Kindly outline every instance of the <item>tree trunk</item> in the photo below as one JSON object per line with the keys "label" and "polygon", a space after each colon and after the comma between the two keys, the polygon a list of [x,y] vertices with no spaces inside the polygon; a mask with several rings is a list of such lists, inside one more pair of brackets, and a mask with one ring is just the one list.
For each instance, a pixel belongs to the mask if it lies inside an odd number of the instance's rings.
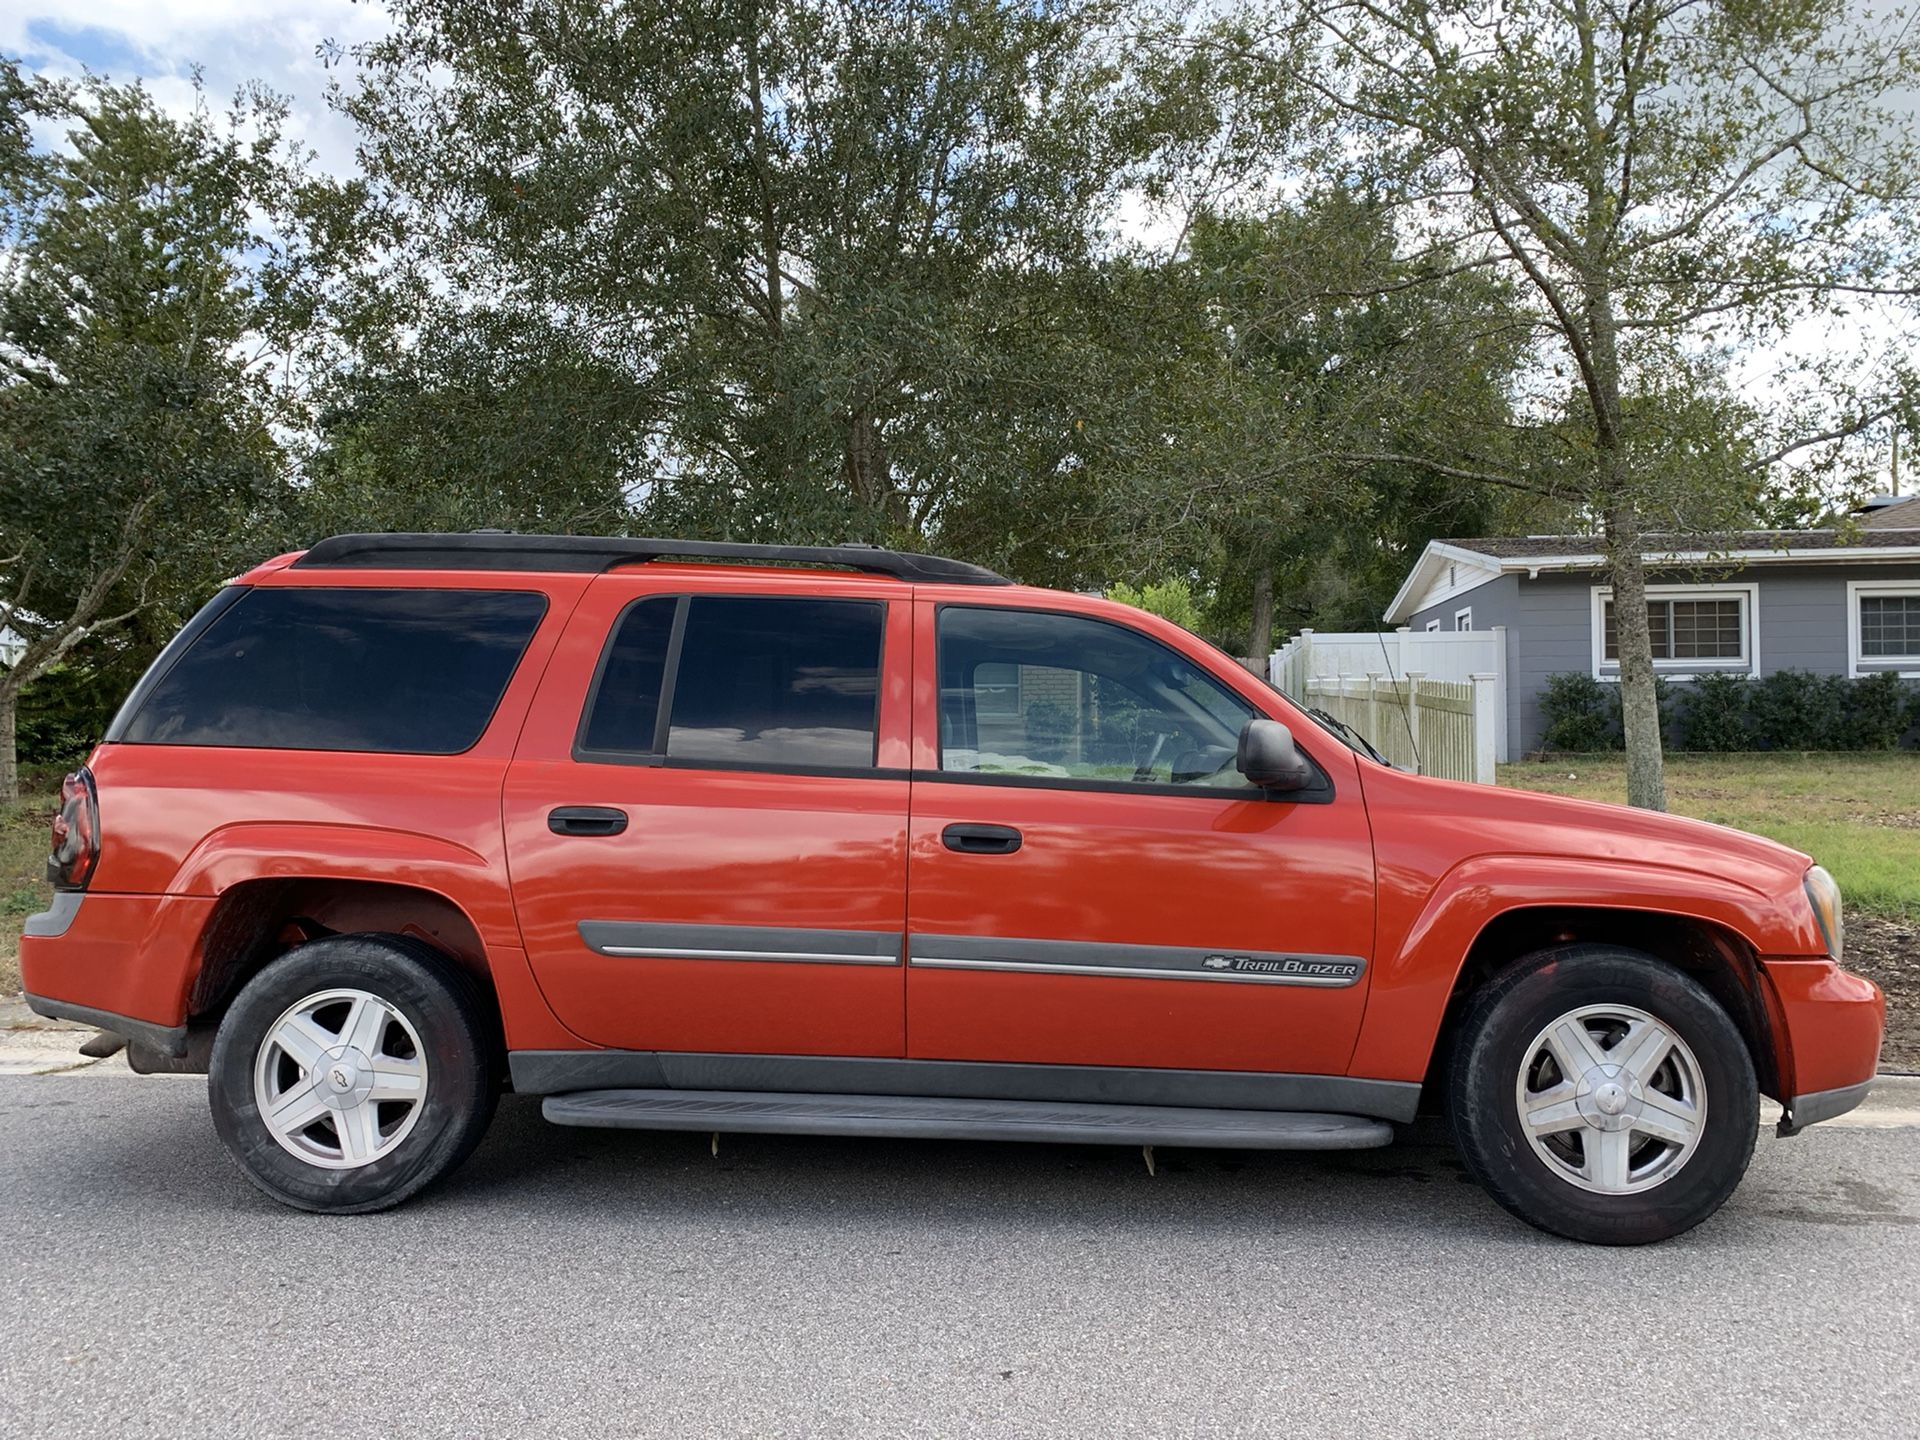
{"label": "tree trunk", "polygon": [[1665,811],[1663,746],[1655,674],[1652,662],[1644,564],[1638,520],[1630,500],[1619,500],[1605,512],[1605,525],[1609,552],[1627,765],[1627,802],[1635,807]]}
{"label": "tree trunk", "polygon": [[1248,656],[1264,663],[1274,648],[1274,567],[1271,557],[1264,554],[1257,560],[1253,574],[1251,622]]}
{"label": "tree trunk", "polygon": [[17,691],[10,686],[0,685],[0,803],[13,803],[19,799],[18,767],[16,747],[17,735],[16,719],[17,709]]}
{"label": "tree trunk", "polygon": [[854,410],[848,418],[847,442],[843,465],[845,478],[851,493],[870,516],[875,517],[883,528],[883,533],[863,538],[887,545],[899,544],[909,539],[911,524],[901,497],[895,488],[877,416],[864,406]]}

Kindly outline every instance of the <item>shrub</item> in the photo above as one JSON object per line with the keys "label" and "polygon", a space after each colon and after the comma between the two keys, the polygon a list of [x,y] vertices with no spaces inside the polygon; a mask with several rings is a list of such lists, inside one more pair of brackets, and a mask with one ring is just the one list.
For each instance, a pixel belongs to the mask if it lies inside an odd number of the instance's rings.
{"label": "shrub", "polygon": [[1746,676],[1720,672],[1706,672],[1688,688],[1684,707],[1682,748],[1686,750],[1720,752],[1746,750],[1752,745],[1748,723],[1750,681]]}
{"label": "shrub", "polygon": [[1866,750],[1889,750],[1897,748],[1909,724],[1909,709],[1920,697],[1910,697],[1897,674],[1889,670],[1855,679],[1849,687],[1845,741],[1848,748]]}
{"label": "shrub", "polygon": [[1617,720],[1620,702],[1616,687],[1605,685],[1588,673],[1568,672],[1550,675],[1540,704],[1546,724],[1542,745],[1544,749],[1580,752],[1593,752],[1620,748],[1621,742]]}
{"label": "shrub", "polygon": [[1774,750],[1831,750],[1847,746],[1847,682],[1843,677],[1818,675],[1798,670],[1780,670],[1754,683],[1749,710],[1752,737],[1759,747]]}
{"label": "shrub", "polygon": [[1203,624],[1200,606],[1187,579],[1174,577],[1167,580],[1136,588],[1124,582],[1116,582],[1105,591],[1106,598],[1142,609],[1168,620],[1191,632],[1198,632]]}

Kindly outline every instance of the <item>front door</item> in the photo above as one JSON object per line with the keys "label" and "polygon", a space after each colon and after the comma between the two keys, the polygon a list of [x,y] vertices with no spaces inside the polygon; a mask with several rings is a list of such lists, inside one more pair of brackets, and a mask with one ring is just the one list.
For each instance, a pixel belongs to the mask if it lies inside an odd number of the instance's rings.
{"label": "front door", "polygon": [[507,847],[518,914],[533,973],[560,1021],[598,1045],[640,1050],[897,1057],[902,1055],[909,609],[898,584],[850,580],[825,598],[792,582],[650,565],[645,572],[597,578],[580,604],[552,661],[508,776],[504,797]]}
{"label": "front door", "polygon": [[997,604],[917,605],[916,770],[911,819],[908,1005],[909,1054],[927,1059],[1344,1075],[1363,1013],[1373,935],[1374,885],[1371,840],[1352,755],[1317,732],[1297,737],[1327,778],[1317,790],[1288,799],[1248,787],[1233,766],[1239,730],[1260,708],[1254,681],[1229,684],[1198,659],[1202,646],[1091,616]]}

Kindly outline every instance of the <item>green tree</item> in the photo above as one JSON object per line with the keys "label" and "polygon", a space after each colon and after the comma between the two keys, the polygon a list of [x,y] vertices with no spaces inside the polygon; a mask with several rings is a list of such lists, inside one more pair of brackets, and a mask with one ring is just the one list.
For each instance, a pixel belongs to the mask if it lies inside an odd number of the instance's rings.
{"label": "green tree", "polygon": [[[288,253],[260,237],[259,217],[288,209],[298,182],[280,146],[281,107],[262,95],[245,96],[221,122],[203,106],[185,120],[165,117],[142,89],[92,81],[76,90],[25,81],[14,63],[1,61],[0,227],[11,239],[0,265],[0,606],[0,626],[22,637],[26,648],[0,679],[0,799],[17,795],[15,728],[20,692],[79,646],[126,633],[164,633],[247,553],[258,549],[257,526],[279,506],[285,467],[271,428],[280,404],[265,356],[275,347]],[[65,144],[43,152],[19,140],[29,119],[67,123]]]}
{"label": "green tree", "polygon": [[[1595,5],[1586,0],[1305,0],[1222,32],[1221,48],[1238,59],[1256,53],[1320,95],[1345,140],[1329,163],[1389,186],[1404,261],[1438,280],[1471,268],[1506,275],[1527,299],[1539,360],[1521,404],[1554,446],[1550,491],[1591,514],[1604,538],[1618,616],[1630,802],[1665,808],[1661,740],[1645,600],[1643,540],[1652,529],[1706,530],[1745,517],[1785,466],[1828,478],[1848,462],[1847,439],[1914,418],[1911,380],[1898,352],[1867,374],[1813,357],[1777,378],[1764,410],[1733,405],[1719,371],[1729,354],[1757,355],[1785,343],[1795,323],[1862,303],[1914,296],[1920,165],[1900,92],[1920,69],[1906,13],[1858,10],[1839,1]],[[1447,463],[1455,478],[1515,485],[1539,480],[1466,452]]]}
{"label": "green tree", "polygon": [[560,327],[579,356],[651,397],[624,444],[636,524],[744,539],[848,538],[927,543],[981,486],[1001,494],[1009,474],[1043,487],[1074,468],[1087,353],[1078,341],[1122,196],[1151,182],[1171,143],[1215,123],[1213,112],[1139,76],[1109,2],[728,0],[708,6],[570,0],[401,0],[391,35],[361,52],[360,82],[338,101],[362,128],[369,171],[411,246],[462,295],[485,295],[506,314]]}

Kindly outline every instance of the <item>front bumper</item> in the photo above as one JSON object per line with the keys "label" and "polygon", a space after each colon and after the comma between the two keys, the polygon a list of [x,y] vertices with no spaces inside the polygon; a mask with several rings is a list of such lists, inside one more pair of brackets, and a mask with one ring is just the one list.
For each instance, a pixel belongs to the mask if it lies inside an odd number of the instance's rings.
{"label": "front bumper", "polygon": [[1765,959],[1761,963],[1774,1035],[1784,1114],[1777,1133],[1788,1137],[1810,1125],[1852,1111],[1866,1098],[1876,1072],[1885,1024],[1885,999],[1877,985],[1824,957]]}

